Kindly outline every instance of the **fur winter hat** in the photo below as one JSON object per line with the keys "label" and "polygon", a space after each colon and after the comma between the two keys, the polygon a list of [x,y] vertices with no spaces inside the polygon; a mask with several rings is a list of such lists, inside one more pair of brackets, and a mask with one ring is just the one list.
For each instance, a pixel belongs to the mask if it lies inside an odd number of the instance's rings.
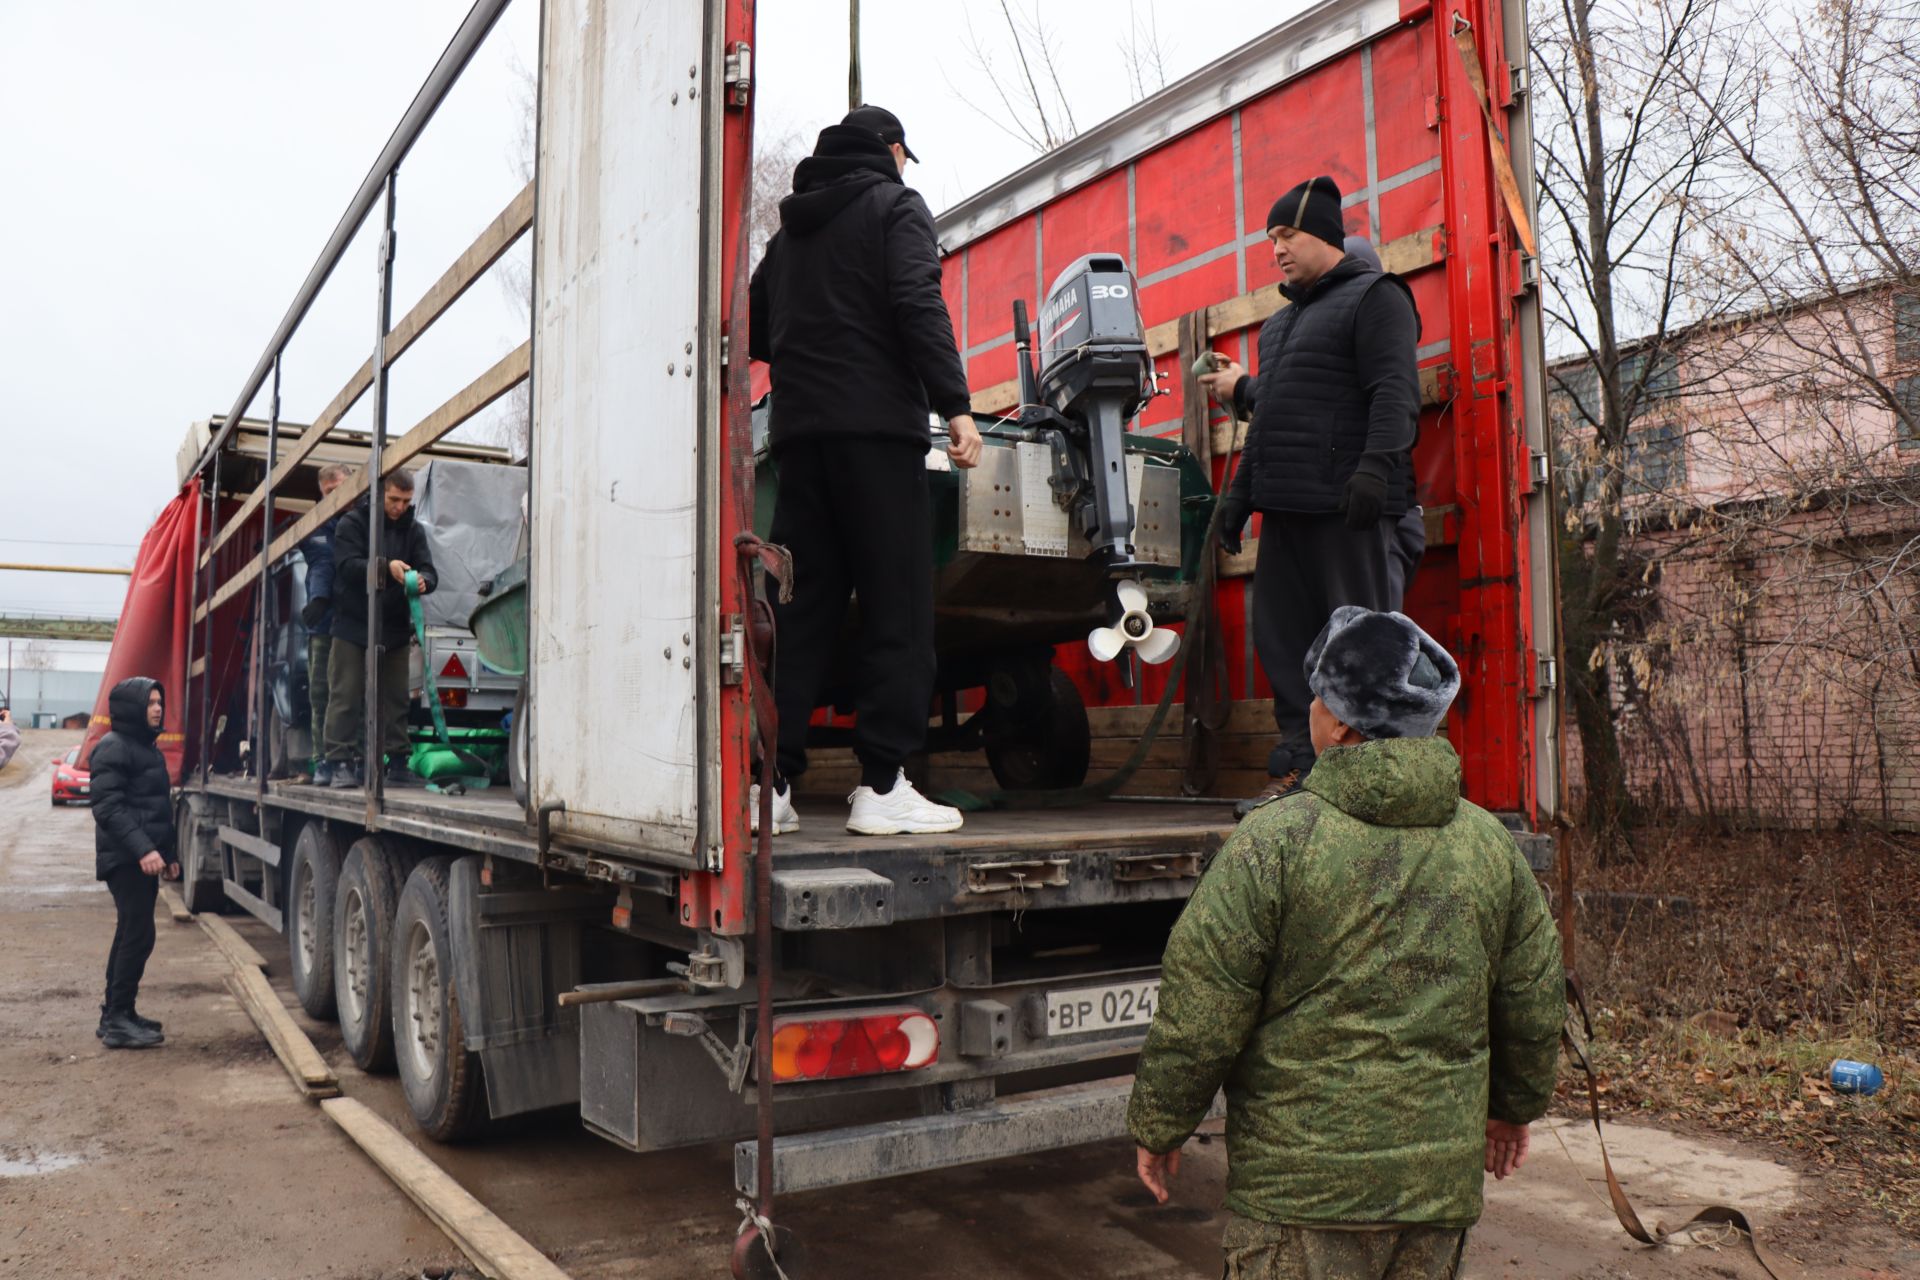
{"label": "fur winter hat", "polygon": [[1336,610],[1304,659],[1304,669],[1310,689],[1337,718],[1369,739],[1429,737],[1438,731],[1461,685],[1455,659],[1408,617],[1396,612],[1374,612],[1358,606],[1344,606]]}

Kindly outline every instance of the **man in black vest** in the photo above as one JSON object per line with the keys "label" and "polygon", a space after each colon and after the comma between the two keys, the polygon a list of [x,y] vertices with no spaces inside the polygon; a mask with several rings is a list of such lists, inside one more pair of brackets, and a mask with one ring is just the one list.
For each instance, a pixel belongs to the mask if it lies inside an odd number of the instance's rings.
{"label": "man in black vest", "polygon": [[1315,760],[1307,719],[1312,697],[1301,665],[1315,637],[1340,605],[1395,612],[1400,608],[1394,573],[1395,527],[1413,503],[1410,455],[1418,430],[1417,314],[1406,283],[1346,253],[1340,190],[1330,177],[1320,175],[1287,191],[1272,207],[1267,228],[1288,303],[1261,328],[1257,378],[1233,362],[1202,379],[1212,394],[1252,419],[1246,445],[1225,501],[1221,529],[1224,548],[1236,553],[1247,518],[1258,510],[1262,523],[1253,587],[1255,649],[1273,687],[1279,742],[1269,755],[1269,785],[1240,806],[1239,813],[1296,790]]}
{"label": "man in black vest", "polygon": [[[750,354],[771,364],[770,450],[779,481],[770,538],[794,553],[793,599],[774,606],[778,631],[774,663],[779,735],[772,823],[775,835],[799,829],[789,783],[806,769],[807,722],[838,658],[850,597],[858,597],[856,752],[863,776],[851,797],[847,830],[864,835],[948,832],[963,825],[959,810],[927,800],[904,776],[903,763],[923,747],[935,679],[929,411],[947,424],[951,465],[976,466],[983,448],[941,286],[942,272],[932,218],[924,200],[901,181],[912,154],[896,116],[867,104],[821,132],[814,153],[795,168],[793,193],[780,203],[780,225],[750,283]],[[755,786],[752,822],[760,820]]]}

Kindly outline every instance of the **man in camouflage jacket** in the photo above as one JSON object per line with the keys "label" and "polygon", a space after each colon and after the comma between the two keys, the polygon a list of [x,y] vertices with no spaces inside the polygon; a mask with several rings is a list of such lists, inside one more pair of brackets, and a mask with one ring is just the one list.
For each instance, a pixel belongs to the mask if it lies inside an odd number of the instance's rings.
{"label": "man in camouflage jacket", "polygon": [[1317,761],[1302,791],[1255,810],[1218,854],[1170,936],[1157,1012],[1139,1064],[1128,1115],[1142,1180],[1163,1203],[1183,1145],[1223,1086],[1228,1100],[1227,1277],[1261,1280],[1424,1280],[1455,1275],[1469,1229],[1481,1215],[1483,1170],[1504,1178],[1525,1157],[1527,1125],[1546,1111],[1553,1089],[1564,988],[1558,937],[1530,871],[1501,822],[1462,798],[1459,757],[1438,730],[1460,683],[1452,657],[1402,614],[1338,609],[1307,657]]}

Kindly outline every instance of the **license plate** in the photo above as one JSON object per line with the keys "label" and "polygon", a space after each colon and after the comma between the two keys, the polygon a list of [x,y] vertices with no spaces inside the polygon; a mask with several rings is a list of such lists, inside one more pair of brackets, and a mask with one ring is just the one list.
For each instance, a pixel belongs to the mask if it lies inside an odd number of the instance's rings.
{"label": "license plate", "polygon": [[1160,979],[1131,983],[1048,992],[1046,996],[1046,1022],[1048,1035],[1070,1035],[1129,1026],[1145,1026],[1151,1022],[1157,1002]]}

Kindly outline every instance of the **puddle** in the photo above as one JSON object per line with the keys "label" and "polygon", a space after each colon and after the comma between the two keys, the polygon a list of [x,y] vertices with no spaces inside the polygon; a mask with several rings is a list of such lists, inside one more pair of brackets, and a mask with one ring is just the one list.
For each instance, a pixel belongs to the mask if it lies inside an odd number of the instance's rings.
{"label": "puddle", "polygon": [[84,1158],[78,1155],[50,1152],[36,1154],[28,1150],[23,1150],[17,1154],[6,1154],[4,1149],[0,1149],[0,1179],[29,1177],[61,1171],[84,1163]]}

